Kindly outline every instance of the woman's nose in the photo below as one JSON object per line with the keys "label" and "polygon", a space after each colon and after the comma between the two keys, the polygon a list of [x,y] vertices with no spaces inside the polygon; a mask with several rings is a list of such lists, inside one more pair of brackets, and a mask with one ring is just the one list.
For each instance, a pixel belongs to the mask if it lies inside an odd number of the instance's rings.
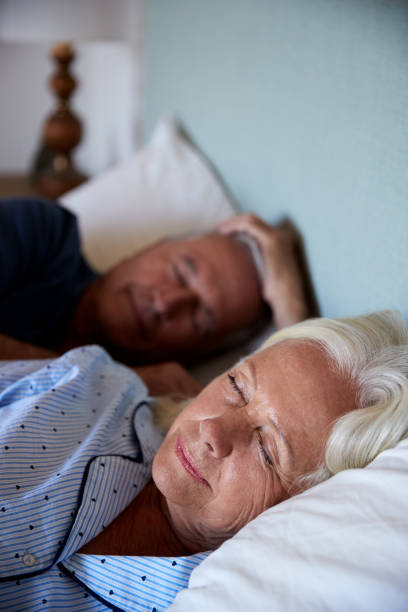
{"label": "woman's nose", "polygon": [[187,308],[192,309],[196,304],[198,300],[197,296],[193,290],[188,287],[180,287],[169,286],[165,287],[160,287],[156,289],[154,296],[154,306],[156,311],[160,314],[170,316]]}
{"label": "woman's nose", "polygon": [[202,441],[207,447],[209,452],[216,458],[221,459],[228,456],[238,444],[245,443],[250,439],[250,434],[249,429],[242,415],[234,415],[233,417],[224,414],[224,415],[212,418],[203,419],[200,424],[200,433]]}

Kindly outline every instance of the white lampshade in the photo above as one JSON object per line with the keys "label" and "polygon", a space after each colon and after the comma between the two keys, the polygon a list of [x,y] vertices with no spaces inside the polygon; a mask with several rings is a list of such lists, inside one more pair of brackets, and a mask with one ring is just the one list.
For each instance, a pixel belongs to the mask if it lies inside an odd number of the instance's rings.
{"label": "white lampshade", "polygon": [[141,143],[141,54],[142,44],[143,0],[0,0],[0,78],[2,94],[0,120],[0,130],[3,144],[0,148],[0,167],[24,173],[31,163],[40,128],[47,113],[53,108],[54,100],[46,84],[55,67],[49,57],[54,44],[60,42],[72,42],[77,55],[71,71],[80,84],[73,96],[73,110],[81,119],[86,129],[84,141],[74,154],[79,165],[87,175],[99,174],[109,167],[128,158]]}
{"label": "white lampshade", "polygon": [[132,3],[127,0],[0,0],[0,41],[7,42],[53,42],[62,40],[73,41],[105,40],[132,41],[133,37],[132,28],[132,21],[129,17],[129,9]]}

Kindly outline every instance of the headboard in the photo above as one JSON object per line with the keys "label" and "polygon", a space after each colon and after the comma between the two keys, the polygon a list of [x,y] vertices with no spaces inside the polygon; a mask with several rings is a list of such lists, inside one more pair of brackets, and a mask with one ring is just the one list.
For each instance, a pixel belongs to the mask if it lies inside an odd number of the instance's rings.
{"label": "headboard", "polygon": [[346,316],[388,307],[398,308],[408,319],[408,112],[408,3],[402,0],[206,0],[171,0],[150,0],[146,4],[145,134],[148,138],[157,119],[168,112],[180,119],[190,136],[215,165],[241,210],[253,210],[272,222],[287,214],[304,236],[305,249],[321,313],[328,316]]}

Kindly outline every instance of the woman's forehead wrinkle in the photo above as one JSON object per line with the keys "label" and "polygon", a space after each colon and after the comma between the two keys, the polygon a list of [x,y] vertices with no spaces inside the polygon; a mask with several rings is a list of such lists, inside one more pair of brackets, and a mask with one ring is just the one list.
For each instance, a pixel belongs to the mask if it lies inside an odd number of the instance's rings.
{"label": "woman's forehead wrinkle", "polygon": [[244,384],[248,387],[248,391],[250,391],[252,397],[257,389],[257,375],[256,368],[251,357],[248,358],[243,358],[236,363],[235,367],[237,370],[242,372],[244,380]]}
{"label": "woman's forehead wrinkle", "polygon": [[252,359],[250,358],[248,359],[247,359],[245,363],[249,371],[250,376],[253,388],[255,391],[257,388],[257,373],[256,368]]}

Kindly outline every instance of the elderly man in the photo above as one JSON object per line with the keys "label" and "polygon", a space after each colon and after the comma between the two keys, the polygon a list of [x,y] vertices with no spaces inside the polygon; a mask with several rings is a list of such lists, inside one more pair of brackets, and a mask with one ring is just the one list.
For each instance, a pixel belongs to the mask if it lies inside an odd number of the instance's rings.
{"label": "elderly man", "polygon": [[[76,218],[56,203],[26,198],[16,198],[0,201],[0,356],[4,358],[48,356],[47,350],[59,353],[69,348],[92,343],[104,345],[117,359],[130,364],[136,364],[175,359],[186,361],[197,355],[208,353],[237,330],[250,327],[261,318],[265,300],[272,309],[278,328],[303,319],[307,314],[302,281],[294,256],[293,237],[282,231],[271,228],[252,216],[239,217],[221,226],[217,232],[194,238],[156,242],[122,261],[102,276],[91,269],[81,254]],[[252,237],[252,243],[261,255],[263,271],[261,283],[253,257],[253,248],[234,237],[239,232]]]}

